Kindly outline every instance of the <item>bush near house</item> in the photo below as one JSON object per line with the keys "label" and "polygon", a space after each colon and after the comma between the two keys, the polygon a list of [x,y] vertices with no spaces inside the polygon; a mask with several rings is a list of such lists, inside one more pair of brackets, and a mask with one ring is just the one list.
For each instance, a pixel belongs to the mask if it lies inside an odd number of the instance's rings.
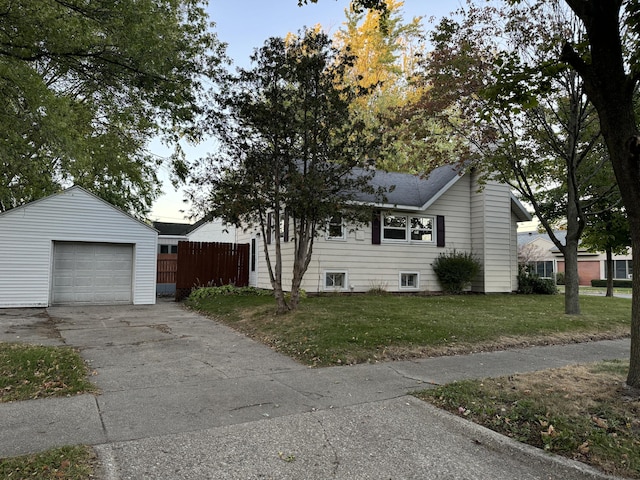
{"label": "bush near house", "polygon": [[480,262],[472,253],[457,251],[454,249],[453,251],[441,254],[437,257],[432,266],[445,293],[455,294],[459,294],[470,285],[473,279],[478,273],[480,269]]}
{"label": "bush near house", "polygon": [[521,266],[519,267],[518,280],[518,293],[523,294],[536,294],[551,295],[559,293],[557,287],[553,279],[547,279],[539,277],[536,273],[532,273],[527,266]]}

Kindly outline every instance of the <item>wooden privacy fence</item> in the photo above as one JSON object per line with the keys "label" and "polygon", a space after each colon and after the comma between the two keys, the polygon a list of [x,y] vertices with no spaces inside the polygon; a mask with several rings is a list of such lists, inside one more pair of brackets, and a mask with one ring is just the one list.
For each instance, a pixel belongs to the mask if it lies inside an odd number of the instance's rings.
{"label": "wooden privacy fence", "polygon": [[218,286],[230,284],[237,286],[247,286],[249,279],[249,244],[213,243],[180,241],[178,245],[178,255],[176,279],[176,302],[186,298],[194,287],[205,286]]}
{"label": "wooden privacy fence", "polygon": [[157,254],[157,278],[156,283],[167,284],[176,284],[176,278],[178,258],[178,254],[172,253],[174,254]]}

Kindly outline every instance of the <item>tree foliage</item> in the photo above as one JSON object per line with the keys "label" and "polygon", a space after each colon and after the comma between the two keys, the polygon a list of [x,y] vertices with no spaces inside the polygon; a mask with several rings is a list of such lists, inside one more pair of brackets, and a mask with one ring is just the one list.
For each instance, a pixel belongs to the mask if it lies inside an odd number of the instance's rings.
{"label": "tree foliage", "polygon": [[[193,180],[197,186],[190,192],[196,200],[204,187],[208,193],[197,202],[201,207],[231,223],[244,227],[256,227],[260,232],[271,281],[281,313],[297,306],[302,278],[310,262],[315,237],[324,230],[329,217],[340,216],[348,223],[370,219],[370,212],[358,208],[353,202],[359,191],[373,193],[368,181],[373,173],[365,169],[356,170],[374,153],[362,122],[354,121],[350,106],[359,90],[349,86],[343,80],[353,59],[339,54],[326,35],[315,30],[308,30],[298,35],[269,39],[252,57],[253,68],[239,70],[237,75],[231,75],[227,85],[216,98],[225,113],[226,122],[215,125],[221,145],[220,153],[203,161]],[[290,302],[286,300],[283,290],[282,249],[294,253]]]}
{"label": "tree foliage", "polygon": [[196,122],[200,99],[205,93],[205,75],[215,79],[217,66],[223,56],[220,44],[211,32],[204,9],[197,0],[124,0],[116,2],[109,0],[82,1],[78,0],[16,0],[5,3],[0,14],[0,126],[3,132],[0,142],[0,212],[76,183],[132,213],[145,215],[158,192],[157,172],[159,160],[147,152],[147,144],[152,137],[164,135],[166,141],[197,134]]}
{"label": "tree foliage", "polygon": [[[551,239],[564,256],[566,281],[565,310],[567,314],[579,314],[577,258],[579,240],[589,214],[594,210],[596,203],[603,203],[615,192],[608,156],[603,144],[595,110],[585,95],[584,85],[577,73],[556,64],[559,54],[558,39],[570,35],[579,39],[584,32],[567,8],[551,8],[543,2],[534,2],[525,6],[479,7],[470,2],[458,12],[458,18],[445,18],[433,33],[434,51],[426,63],[426,78],[433,86],[424,102],[424,108],[466,140],[468,157],[474,157],[487,178],[493,178],[509,184],[529,203]],[[560,222],[567,233],[565,244],[553,233]]]}

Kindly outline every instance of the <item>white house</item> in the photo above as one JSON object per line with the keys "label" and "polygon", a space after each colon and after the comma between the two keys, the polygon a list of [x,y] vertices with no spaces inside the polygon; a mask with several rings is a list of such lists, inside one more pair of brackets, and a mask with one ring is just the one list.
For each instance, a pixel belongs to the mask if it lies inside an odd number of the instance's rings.
{"label": "white house", "polygon": [[226,225],[220,218],[215,218],[203,217],[201,220],[193,224],[181,223],[159,222],[153,222],[153,227],[159,232],[158,239],[158,254],[176,254],[178,241],[235,243],[236,239],[235,227],[231,225]]}
{"label": "white house", "polygon": [[42,307],[61,304],[155,304],[156,257],[157,231],[80,187],[74,186],[60,193],[35,201],[0,214],[0,307]]}
{"label": "white house", "polygon": [[[486,293],[511,292],[517,289],[517,223],[531,220],[531,216],[513,195],[507,185],[491,182],[480,187],[477,176],[472,172],[462,174],[450,165],[435,170],[426,178],[405,174],[377,171],[372,181],[374,186],[395,187],[387,196],[386,204],[375,204],[374,198],[362,194],[360,201],[373,203],[376,209],[371,223],[355,229],[343,224],[340,219],[331,219],[327,234],[315,240],[312,259],[303,281],[302,288],[309,292],[338,291],[364,292],[378,287],[393,292],[441,291],[440,286],[431,265],[440,254],[455,250],[471,252],[480,260],[482,269],[472,286],[473,291]],[[237,242],[251,244],[250,284],[262,288],[271,288],[258,230],[244,232],[238,229]],[[286,240],[283,244],[283,287],[290,285],[293,259],[293,243]],[[275,250],[272,241],[269,249]]]}

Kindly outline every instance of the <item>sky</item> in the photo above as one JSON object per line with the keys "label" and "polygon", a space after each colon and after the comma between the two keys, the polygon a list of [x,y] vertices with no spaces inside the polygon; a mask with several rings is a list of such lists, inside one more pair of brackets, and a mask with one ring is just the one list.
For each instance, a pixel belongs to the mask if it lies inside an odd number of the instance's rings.
{"label": "sky", "polygon": [[[249,56],[271,36],[284,36],[289,32],[296,32],[307,26],[322,25],[324,31],[331,35],[337,31],[345,20],[344,10],[349,6],[349,0],[318,0],[318,3],[297,7],[297,0],[209,0],[208,11],[210,19],[215,23],[214,30],[221,41],[227,43],[227,53],[236,66],[249,67]],[[172,187],[165,170],[160,170],[159,175],[163,183],[163,195],[155,202],[150,216],[152,220],[181,223],[191,223],[180,210],[188,210],[188,204],[183,203],[182,191],[177,191]],[[438,19],[463,5],[464,0],[405,0],[403,9],[405,22],[417,16],[423,17],[423,24],[426,31],[430,29],[432,19]],[[187,149],[187,154],[199,157],[204,155],[214,147],[204,144],[194,148]],[[152,152],[162,156],[167,156],[159,145],[151,145]]]}

